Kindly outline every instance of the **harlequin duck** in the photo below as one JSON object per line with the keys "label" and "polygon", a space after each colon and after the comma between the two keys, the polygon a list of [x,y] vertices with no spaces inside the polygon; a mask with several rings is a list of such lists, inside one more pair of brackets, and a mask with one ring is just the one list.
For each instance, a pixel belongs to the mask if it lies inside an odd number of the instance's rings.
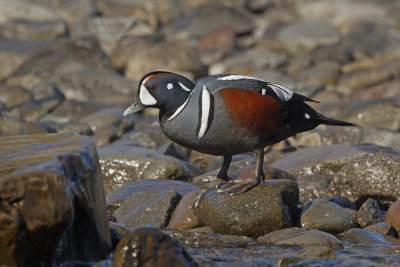
{"label": "harlequin duck", "polygon": [[[231,195],[243,193],[255,186],[264,178],[263,168],[264,154],[264,147],[277,143],[297,133],[310,130],[321,124],[343,126],[352,126],[356,124],[324,117],[304,102],[318,102],[294,92],[282,85],[247,76],[227,74],[204,77],[194,82],[178,74],[162,71],[147,73],[139,82],[137,100],[123,112],[125,116],[149,107],[160,108],[159,118],[161,129],[171,140],[185,147],[205,153],[224,156],[222,167],[217,176],[223,181],[219,186],[220,191],[227,192]],[[257,155],[255,177],[233,182],[227,175],[233,154],[255,151]],[[209,187],[205,187],[198,196],[195,202],[195,206],[199,205],[202,195]]]}

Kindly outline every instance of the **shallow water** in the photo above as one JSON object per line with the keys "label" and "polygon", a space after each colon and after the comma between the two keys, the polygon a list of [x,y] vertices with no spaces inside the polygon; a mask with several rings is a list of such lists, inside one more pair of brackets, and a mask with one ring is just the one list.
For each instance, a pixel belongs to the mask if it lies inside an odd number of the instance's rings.
{"label": "shallow water", "polygon": [[334,250],[325,246],[317,247],[318,246],[311,247],[284,245],[267,244],[254,241],[248,237],[230,236],[224,236],[216,234],[193,233],[183,232],[170,232],[171,236],[177,239],[181,244],[198,263],[202,266],[310,266],[339,266],[400,266],[400,246],[376,245],[357,244],[353,242],[342,241],[343,249],[338,249]]}

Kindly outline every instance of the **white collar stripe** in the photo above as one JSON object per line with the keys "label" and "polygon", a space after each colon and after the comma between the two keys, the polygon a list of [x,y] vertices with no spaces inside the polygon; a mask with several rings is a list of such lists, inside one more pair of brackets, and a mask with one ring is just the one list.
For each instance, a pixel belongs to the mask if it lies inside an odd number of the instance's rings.
{"label": "white collar stripe", "polygon": [[201,94],[201,113],[200,128],[198,134],[199,139],[203,137],[208,127],[209,117],[211,105],[211,97],[210,93],[206,87],[204,86],[202,91]]}
{"label": "white collar stripe", "polygon": [[182,89],[189,92],[191,90],[185,86],[185,85],[180,82],[177,83],[182,87]]}
{"label": "white collar stripe", "polygon": [[176,110],[167,120],[167,121],[171,121],[173,119],[178,116],[185,107],[186,106],[195,90],[193,90],[190,94],[186,101],[180,106],[179,106]]}

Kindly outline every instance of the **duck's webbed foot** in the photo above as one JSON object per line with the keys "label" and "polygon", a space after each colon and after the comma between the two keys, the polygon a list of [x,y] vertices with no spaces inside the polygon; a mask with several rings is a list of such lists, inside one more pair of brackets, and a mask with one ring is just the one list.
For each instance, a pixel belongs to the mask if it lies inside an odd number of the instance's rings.
{"label": "duck's webbed foot", "polygon": [[264,179],[264,175],[260,176],[257,176],[253,178],[242,179],[238,180],[233,180],[227,183],[221,184],[218,187],[218,192],[222,192],[227,193],[231,196],[241,194],[251,189],[257,185]]}
{"label": "duck's webbed foot", "polygon": [[[212,188],[214,187],[217,188],[222,185],[228,183],[224,180],[222,180],[218,178],[215,181],[201,188],[201,190],[197,193],[195,198],[194,201],[190,207],[191,208],[195,208],[199,206],[201,201],[204,197],[207,191]],[[229,176],[227,179],[230,179]]]}
{"label": "duck's webbed foot", "polygon": [[255,177],[251,178],[237,180],[233,180],[227,183],[220,186],[218,192],[225,192],[229,194],[231,196],[241,194],[251,189],[257,185],[263,180],[265,179],[265,176],[263,172],[264,153],[264,149],[259,149],[257,152],[257,161],[255,173]]}

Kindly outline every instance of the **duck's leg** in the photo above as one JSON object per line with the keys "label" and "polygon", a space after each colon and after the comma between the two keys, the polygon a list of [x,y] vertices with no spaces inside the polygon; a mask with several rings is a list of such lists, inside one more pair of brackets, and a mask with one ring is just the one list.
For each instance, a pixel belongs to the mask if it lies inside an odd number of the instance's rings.
{"label": "duck's leg", "polygon": [[256,153],[257,153],[257,161],[256,165],[255,176],[252,178],[238,180],[234,180],[229,183],[225,184],[220,187],[219,192],[225,192],[229,194],[230,195],[235,195],[243,193],[249,190],[259,184],[265,177],[263,170],[264,155],[264,151],[263,149],[259,149]]}
{"label": "duck's leg", "polygon": [[222,166],[218,174],[217,173],[217,178],[218,178],[226,182],[228,182],[232,180],[228,175],[228,171],[232,160],[232,155],[225,155],[224,157]]}
{"label": "duck's leg", "polygon": [[218,188],[223,183],[231,181],[231,179],[228,175],[228,171],[232,160],[232,155],[225,155],[224,157],[222,166],[217,176],[218,179],[212,183],[206,186],[205,186],[198,192],[194,201],[190,208],[197,207],[199,206],[201,201],[205,194],[209,189],[213,187],[217,187]]}

